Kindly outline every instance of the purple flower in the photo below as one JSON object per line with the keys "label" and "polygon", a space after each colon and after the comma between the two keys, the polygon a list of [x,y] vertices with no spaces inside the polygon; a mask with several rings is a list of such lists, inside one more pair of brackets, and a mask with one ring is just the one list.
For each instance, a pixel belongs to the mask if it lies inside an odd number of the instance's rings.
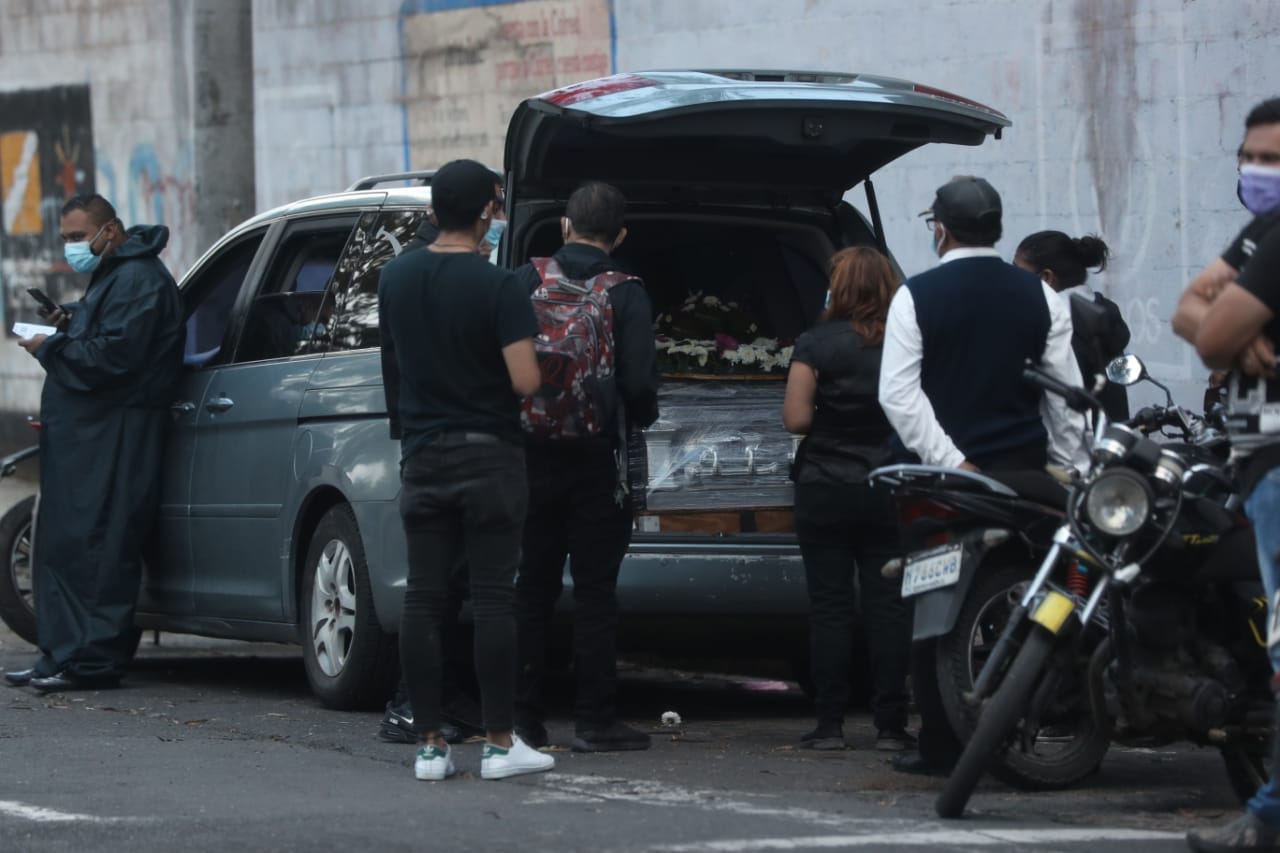
{"label": "purple flower", "polygon": [[732,336],[722,333],[715,334],[715,343],[717,350],[721,352],[728,351],[737,350],[739,346],[739,342]]}

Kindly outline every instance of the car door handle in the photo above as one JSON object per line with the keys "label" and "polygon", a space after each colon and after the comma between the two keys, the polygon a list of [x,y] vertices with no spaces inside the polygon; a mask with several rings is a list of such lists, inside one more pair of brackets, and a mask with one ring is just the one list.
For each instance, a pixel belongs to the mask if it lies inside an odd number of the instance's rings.
{"label": "car door handle", "polygon": [[176,415],[183,415],[191,413],[196,409],[196,405],[189,401],[180,401],[172,404],[170,408],[172,413]]}
{"label": "car door handle", "polygon": [[205,406],[206,410],[212,413],[222,413],[227,411],[234,405],[234,401],[225,396],[218,396],[208,401]]}

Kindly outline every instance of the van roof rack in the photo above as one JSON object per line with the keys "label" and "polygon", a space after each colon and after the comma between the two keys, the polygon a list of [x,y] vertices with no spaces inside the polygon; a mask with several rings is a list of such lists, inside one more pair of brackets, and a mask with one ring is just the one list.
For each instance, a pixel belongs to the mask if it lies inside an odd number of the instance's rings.
{"label": "van roof rack", "polygon": [[412,182],[429,187],[436,170],[420,170],[395,173],[391,173],[364,177],[355,182],[347,191],[352,192],[372,189],[380,184],[395,182]]}

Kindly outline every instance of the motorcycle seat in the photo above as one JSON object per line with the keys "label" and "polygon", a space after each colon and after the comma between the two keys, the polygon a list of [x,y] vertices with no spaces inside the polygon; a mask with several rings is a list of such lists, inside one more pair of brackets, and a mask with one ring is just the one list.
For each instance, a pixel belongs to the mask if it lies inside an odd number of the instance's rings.
{"label": "motorcycle seat", "polygon": [[1009,487],[1024,499],[1060,510],[1065,509],[1068,488],[1045,470],[1041,469],[1031,470],[997,471],[983,471],[987,476]]}

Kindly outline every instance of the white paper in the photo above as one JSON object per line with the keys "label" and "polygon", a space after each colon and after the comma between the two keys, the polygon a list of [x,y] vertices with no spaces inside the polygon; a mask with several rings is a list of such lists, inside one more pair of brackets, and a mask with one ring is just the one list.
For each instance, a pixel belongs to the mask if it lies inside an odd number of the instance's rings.
{"label": "white paper", "polygon": [[40,334],[49,335],[54,335],[57,331],[56,327],[45,325],[19,322],[15,322],[12,328],[12,332],[17,336],[24,339],[33,337]]}

